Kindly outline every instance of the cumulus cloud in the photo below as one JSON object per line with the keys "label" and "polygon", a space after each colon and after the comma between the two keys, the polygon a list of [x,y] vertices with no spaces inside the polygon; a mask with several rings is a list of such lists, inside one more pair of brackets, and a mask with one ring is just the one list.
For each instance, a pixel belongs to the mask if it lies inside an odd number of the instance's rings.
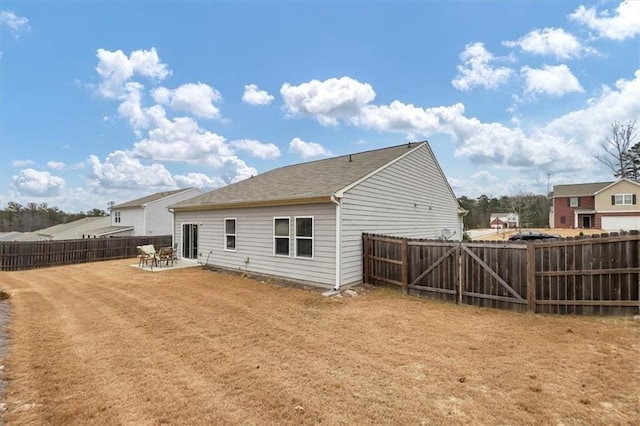
{"label": "cumulus cloud", "polygon": [[456,178],[451,176],[447,178],[455,194],[464,194],[474,196],[478,196],[482,194],[491,196],[494,194],[507,194],[511,192],[512,188],[507,180],[501,179],[487,171],[482,171],[472,174],[470,178]]}
{"label": "cumulus cloud", "polygon": [[263,159],[271,159],[279,157],[281,153],[278,147],[272,143],[262,143],[256,140],[244,139],[232,141],[230,144],[234,149],[246,152],[255,157]]}
{"label": "cumulus cloud", "polygon": [[542,69],[536,69],[525,66],[520,70],[525,83],[525,93],[543,94],[555,97],[559,97],[565,94],[573,92],[584,92],[584,90],[575,76],[571,71],[568,66],[563,64],[556,66],[552,66],[544,65]]}
{"label": "cumulus cloud", "polygon": [[314,80],[295,86],[288,83],[283,84],[280,91],[284,102],[287,113],[293,116],[298,115],[306,115],[315,117],[322,125],[337,125],[339,119],[347,119],[359,113],[363,106],[375,99],[375,93],[371,85],[359,82],[349,77],[343,77],[339,79],[333,78],[323,81]]}
{"label": "cumulus cloud", "polygon": [[507,67],[494,67],[491,63],[497,60],[485,47],[482,42],[477,42],[466,45],[464,51],[459,55],[464,64],[457,66],[458,74],[451,82],[456,89],[463,91],[469,90],[476,87],[481,86],[487,89],[494,89],[506,82],[512,74],[513,70]]}
{"label": "cumulus cloud", "polygon": [[54,196],[58,194],[64,189],[65,183],[64,179],[58,176],[55,176],[46,171],[39,171],[29,168],[30,169],[21,170],[18,174],[13,176],[11,184],[12,188],[21,194],[33,196],[41,196],[45,197]]}
{"label": "cumulus cloud", "polygon": [[210,177],[204,174],[200,173],[193,173],[193,172],[186,175],[174,175],[173,177],[178,186],[183,187],[195,187],[201,189],[212,189],[220,187],[226,184],[221,178],[217,177]]}
{"label": "cumulus cloud", "polygon": [[559,59],[569,59],[579,57],[584,54],[595,53],[594,49],[589,47],[583,46],[579,40],[573,35],[564,31],[562,28],[546,28],[534,30],[522,37],[516,41],[506,41],[502,44],[508,47],[518,47],[525,52],[538,55],[552,55]]}
{"label": "cumulus cloud", "polygon": [[328,156],[332,155],[330,151],[326,150],[323,146],[317,143],[313,142],[307,142],[297,137],[292,139],[289,145],[290,151],[301,156],[301,157],[306,158],[316,157],[323,156]]}
{"label": "cumulus cloud", "polygon": [[189,113],[201,118],[211,119],[220,117],[220,110],[213,104],[222,100],[221,94],[215,89],[203,82],[183,84],[173,91],[164,87],[159,87],[153,91],[152,96],[157,103],[170,106],[172,109]]}
{"label": "cumulus cloud", "polygon": [[137,50],[133,52],[128,57],[122,50],[112,51],[101,49],[97,50],[98,63],[96,70],[101,80],[98,86],[98,93],[106,98],[115,99],[119,99],[127,94],[126,88],[126,84],[134,75],[138,75],[156,80],[162,80],[170,75],[171,73],[166,64],[162,63],[159,58],[155,47],[148,50]]}
{"label": "cumulus cloud", "polygon": [[6,27],[10,29],[16,37],[23,32],[27,32],[31,30],[30,29],[29,22],[27,18],[16,15],[13,11],[7,10],[0,10],[0,27]]}
{"label": "cumulus cloud", "polygon": [[62,170],[66,168],[66,166],[64,162],[52,161],[48,161],[46,167],[47,165],[47,168],[55,170]]}
{"label": "cumulus cloud", "polygon": [[242,101],[248,104],[253,105],[269,105],[274,100],[274,96],[270,95],[267,91],[261,90],[254,84],[244,85],[244,93],[242,97]]}
{"label": "cumulus cloud", "polygon": [[99,190],[105,190],[118,188],[125,189],[133,189],[141,187],[155,187],[174,188],[176,185],[170,173],[163,165],[156,163],[149,165],[142,164],[139,159],[135,158],[128,152],[118,150],[108,155],[103,163],[97,156],[91,155],[87,160],[92,170],[89,175],[88,183],[92,187]]}
{"label": "cumulus cloud", "polygon": [[623,0],[614,11],[605,10],[598,13],[595,7],[586,8],[584,5],[580,5],[568,18],[582,24],[593,30],[597,31],[600,37],[607,38],[614,40],[623,40],[627,38],[632,38],[640,34],[640,2],[636,0]]}
{"label": "cumulus cloud", "polygon": [[23,167],[35,164],[33,160],[26,159],[24,160],[16,160],[12,161],[12,166],[15,167]]}

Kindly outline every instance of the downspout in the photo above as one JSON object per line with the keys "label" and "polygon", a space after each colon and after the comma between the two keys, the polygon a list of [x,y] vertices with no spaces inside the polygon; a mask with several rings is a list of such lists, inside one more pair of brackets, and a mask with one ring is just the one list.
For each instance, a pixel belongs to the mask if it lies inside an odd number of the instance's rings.
{"label": "downspout", "polygon": [[[172,239],[172,247],[175,248],[175,213],[174,209],[170,208],[166,209],[171,213],[172,217],[172,225],[171,229]],[[176,254],[178,253],[174,253],[174,256],[178,255]]]}
{"label": "downspout", "polygon": [[336,244],[335,249],[336,253],[335,264],[336,269],[335,272],[335,283],[334,290],[339,291],[341,280],[341,256],[342,252],[341,247],[342,247],[341,242],[341,206],[340,199],[333,194],[331,196],[331,200],[336,206],[336,216],[335,220],[336,232]]}
{"label": "downspout", "polygon": [[142,235],[146,236],[146,210],[147,204],[142,204],[141,206],[143,210],[143,233]]}

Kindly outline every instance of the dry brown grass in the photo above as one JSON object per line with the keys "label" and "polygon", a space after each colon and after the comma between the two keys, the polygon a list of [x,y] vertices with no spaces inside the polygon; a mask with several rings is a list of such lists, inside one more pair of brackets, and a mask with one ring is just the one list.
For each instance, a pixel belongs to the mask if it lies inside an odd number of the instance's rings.
{"label": "dry brown grass", "polygon": [[0,274],[0,284],[12,294],[11,343],[5,373],[8,382],[6,424],[318,424],[634,424],[640,417],[640,336],[638,325],[628,318],[593,318],[528,315],[448,304],[410,297],[379,288],[355,298],[324,298],[317,292],[279,286],[198,269],[178,270],[154,274],[130,268],[127,260]]}

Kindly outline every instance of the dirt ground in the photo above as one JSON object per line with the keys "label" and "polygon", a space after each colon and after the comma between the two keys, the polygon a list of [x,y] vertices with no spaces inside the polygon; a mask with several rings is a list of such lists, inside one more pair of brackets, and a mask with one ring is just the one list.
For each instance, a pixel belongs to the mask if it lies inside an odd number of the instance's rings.
{"label": "dirt ground", "polygon": [[0,274],[0,283],[11,295],[10,343],[4,371],[7,383],[5,421],[7,425],[46,424],[537,424],[638,424],[640,417],[640,325],[631,318],[596,318],[529,315],[456,305],[409,297],[388,289],[361,289],[356,297],[328,298],[316,292],[193,268],[152,273],[130,267],[132,260],[123,260]]}

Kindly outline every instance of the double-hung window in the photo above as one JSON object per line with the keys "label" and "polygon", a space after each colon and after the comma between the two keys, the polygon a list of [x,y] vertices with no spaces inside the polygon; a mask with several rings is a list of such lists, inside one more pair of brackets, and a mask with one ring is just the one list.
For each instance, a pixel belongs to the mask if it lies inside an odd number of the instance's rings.
{"label": "double-hung window", "polygon": [[121,212],[119,211],[115,211],[114,214],[114,223],[120,223],[121,221]]}
{"label": "double-hung window", "polygon": [[579,205],[579,198],[577,197],[570,197],[569,202],[569,206],[572,207],[578,207]]}
{"label": "double-hung window", "polygon": [[295,217],[295,257],[313,258],[313,238],[314,232],[313,225],[313,217]]}
{"label": "double-hung window", "polygon": [[290,218],[279,218],[275,217],[274,220],[274,255],[279,256],[289,256],[290,240]]}
{"label": "double-hung window", "polygon": [[629,205],[636,204],[636,198],[635,194],[614,194],[616,195],[612,195],[612,204],[615,205]]}
{"label": "double-hung window", "polygon": [[237,222],[235,218],[225,218],[225,229],[224,227],[225,234],[225,250],[230,251],[236,251],[236,228]]}

